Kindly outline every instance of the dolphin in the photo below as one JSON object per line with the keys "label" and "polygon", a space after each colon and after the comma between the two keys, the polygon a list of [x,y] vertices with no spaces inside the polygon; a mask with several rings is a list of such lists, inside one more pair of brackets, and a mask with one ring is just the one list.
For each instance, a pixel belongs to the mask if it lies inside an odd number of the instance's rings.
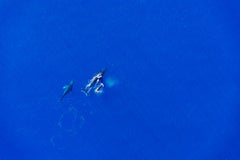
{"label": "dolphin", "polygon": [[74,82],[72,79],[72,82],[71,80],[69,84],[64,86],[63,89],[64,90],[62,95],[60,99],[61,102],[65,96],[70,92],[71,92],[73,87]]}
{"label": "dolphin", "polygon": [[106,70],[105,68],[103,69],[95,75],[94,75],[87,85],[86,85],[84,89],[80,90],[84,93],[85,93],[86,96],[89,94],[90,90],[100,82],[101,84],[102,82],[103,76]]}

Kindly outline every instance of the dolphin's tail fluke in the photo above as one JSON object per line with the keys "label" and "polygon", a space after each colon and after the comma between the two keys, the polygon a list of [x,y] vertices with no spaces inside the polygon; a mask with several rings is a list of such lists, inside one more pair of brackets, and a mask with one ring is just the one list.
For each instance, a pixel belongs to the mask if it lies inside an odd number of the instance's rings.
{"label": "dolphin's tail fluke", "polygon": [[61,102],[63,101],[64,95],[62,95],[59,99],[58,101]]}

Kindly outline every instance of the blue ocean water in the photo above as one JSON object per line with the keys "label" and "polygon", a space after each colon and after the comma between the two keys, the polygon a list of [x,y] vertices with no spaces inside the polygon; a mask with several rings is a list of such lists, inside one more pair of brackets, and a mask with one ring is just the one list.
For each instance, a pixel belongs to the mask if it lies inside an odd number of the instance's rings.
{"label": "blue ocean water", "polygon": [[[200,160],[204,159],[215,160],[240,160],[240,139],[239,96],[240,91],[239,64],[240,19],[239,2],[185,0],[181,1],[173,0],[168,1],[146,0],[110,1],[84,0],[62,1],[51,0],[45,1],[31,1],[1,0],[0,5],[0,50],[1,54],[0,67],[1,78],[0,107],[0,160],[120,160]],[[107,69],[104,78],[105,87],[102,94],[85,96],[81,90],[95,74],[103,68]],[[62,87],[72,80],[75,82],[71,93],[67,94],[61,103],[59,99],[63,92]]]}

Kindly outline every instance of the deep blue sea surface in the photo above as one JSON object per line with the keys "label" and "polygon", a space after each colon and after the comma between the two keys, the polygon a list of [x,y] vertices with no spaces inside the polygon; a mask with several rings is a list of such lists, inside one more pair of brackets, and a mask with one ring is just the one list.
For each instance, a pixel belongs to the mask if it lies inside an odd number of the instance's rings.
{"label": "deep blue sea surface", "polygon": [[[36,1],[24,0],[0,0],[0,82],[1,86],[0,99],[0,160],[204,160],[240,160],[240,80],[239,76],[240,60],[240,9],[240,2],[235,1],[203,0],[170,0],[166,1],[154,0],[118,0],[114,1],[106,0],[40,0]],[[103,80],[104,85],[102,94],[94,94],[93,89],[88,97],[80,90],[87,85],[89,80],[103,68],[107,68]],[[59,99],[63,93],[62,87],[70,82],[74,80],[73,89],[60,103]]]}

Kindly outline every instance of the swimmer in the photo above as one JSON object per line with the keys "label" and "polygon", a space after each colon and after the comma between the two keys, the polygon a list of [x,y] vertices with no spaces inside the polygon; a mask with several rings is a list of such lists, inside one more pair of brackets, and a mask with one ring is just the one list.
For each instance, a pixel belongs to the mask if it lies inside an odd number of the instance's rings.
{"label": "swimmer", "polygon": [[85,92],[86,97],[88,95],[92,88],[98,84],[98,83],[102,83],[103,76],[106,70],[107,69],[104,69],[98,73],[94,76],[93,77],[85,87],[85,88],[81,90],[84,94]]}

